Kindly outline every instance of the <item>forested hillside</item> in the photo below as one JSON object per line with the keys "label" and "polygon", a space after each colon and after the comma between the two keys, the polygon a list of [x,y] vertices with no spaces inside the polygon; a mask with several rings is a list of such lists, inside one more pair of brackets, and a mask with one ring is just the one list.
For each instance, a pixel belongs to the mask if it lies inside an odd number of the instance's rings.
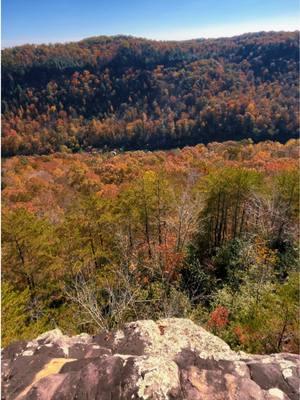
{"label": "forested hillside", "polygon": [[148,318],[187,317],[201,324],[235,348],[251,352],[299,351],[298,317],[299,303],[298,259],[299,215],[298,66],[299,60],[298,33],[273,32],[250,34],[229,38],[175,42],[161,42],[122,36],[90,38],[76,43],[16,47],[2,50],[2,173],[2,336],[4,345],[16,339],[31,338],[44,331],[58,326],[67,333],[108,331],[128,321]]}
{"label": "forested hillside", "polygon": [[224,339],[235,348],[253,352],[298,351],[299,342],[298,317],[299,285],[297,271],[298,257],[297,246],[299,234],[299,176],[298,171],[299,141],[292,139],[285,144],[270,141],[255,144],[251,141],[218,143],[158,152],[138,151],[118,154],[114,151],[98,154],[67,154],[63,152],[51,155],[10,157],[3,162],[2,197],[2,337],[4,346],[15,339],[28,338],[58,326],[66,333],[85,332],[95,333],[118,327],[124,322],[140,319],[170,317],[189,317]]}
{"label": "forested hillside", "polygon": [[298,33],[274,32],[250,34],[230,38],[176,42],[163,42],[127,37],[95,37],[75,43],[48,45],[28,45],[2,50],[2,152],[3,156],[39,154],[47,154],[58,151],[78,151],[91,148],[160,149],[218,141],[251,138],[255,140],[275,139],[283,142],[298,135],[298,64],[299,58]]}

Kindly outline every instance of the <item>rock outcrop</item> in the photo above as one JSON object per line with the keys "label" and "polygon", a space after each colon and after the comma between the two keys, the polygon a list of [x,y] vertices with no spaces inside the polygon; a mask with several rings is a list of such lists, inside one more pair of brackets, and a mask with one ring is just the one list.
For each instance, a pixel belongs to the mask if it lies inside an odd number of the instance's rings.
{"label": "rock outcrop", "polygon": [[233,352],[228,345],[219,338],[209,333],[189,320],[183,319],[164,319],[156,322],[148,320],[125,324],[124,329],[111,333],[92,336],[85,334],[72,337],[64,336],[59,329],[48,332],[29,342],[22,341],[12,344],[2,351],[2,399],[11,400],[120,400],[142,399],[165,400],[170,399],[205,400],[299,400],[299,356],[294,354],[251,355]]}

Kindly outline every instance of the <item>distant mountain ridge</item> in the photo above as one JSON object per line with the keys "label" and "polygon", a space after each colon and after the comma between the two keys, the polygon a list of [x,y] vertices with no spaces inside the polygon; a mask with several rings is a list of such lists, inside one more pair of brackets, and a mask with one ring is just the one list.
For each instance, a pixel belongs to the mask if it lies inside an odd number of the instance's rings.
{"label": "distant mountain ridge", "polygon": [[299,36],[298,32],[262,32],[229,38],[176,41],[156,41],[124,36],[109,37],[101,36],[64,44],[38,45],[26,45],[2,50],[2,149],[4,157],[19,154],[45,154],[57,151],[77,151],[91,147],[104,148],[122,147],[126,149],[147,148],[151,149],[168,148],[212,141],[237,140],[250,137],[255,140],[274,139],[282,141],[298,136],[298,92]]}

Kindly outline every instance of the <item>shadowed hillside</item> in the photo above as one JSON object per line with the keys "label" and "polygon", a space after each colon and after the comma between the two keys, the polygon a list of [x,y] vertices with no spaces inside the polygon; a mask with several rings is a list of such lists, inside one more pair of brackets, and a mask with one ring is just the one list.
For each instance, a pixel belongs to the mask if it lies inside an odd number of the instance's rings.
{"label": "shadowed hillside", "polygon": [[3,156],[37,154],[46,154],[57,151],[97,148],[160,149],[232,139],[237,140],[250,137],[256,140],[274,139],[284,141],[298,135],[298,32],[273,32],[250,34],[229,38],[172,42],[162,42],[122,36],[110,37],[94,37],[75,43],[47,45],[26,45],[2,51],[2,129],[3,135],[2,148]]}

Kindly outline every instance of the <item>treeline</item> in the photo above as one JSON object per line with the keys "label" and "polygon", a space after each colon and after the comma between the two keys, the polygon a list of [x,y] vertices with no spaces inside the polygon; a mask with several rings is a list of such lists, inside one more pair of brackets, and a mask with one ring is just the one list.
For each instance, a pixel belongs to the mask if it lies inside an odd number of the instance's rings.
{"label": "treeline", "polygon": [[195,320],[222,337],[235,348],[255,352],[297,351],[299,343],[298,318],[298,260],[299,176],[297,167],[299,142],[291,139],[286,145],[271,143],[232,142],[156,153],[140,152],[123,154],[83,155],[58,154],[50,156],[10,158],[4,162],[2,236],[2,297],[3,344],[18,338],[27,338],[57,326],[69,333],[85,331],[92,332],[118,327],[122,322],[138,319],[168,317],[187,317]]}
{"label": "treeline", "polygon": [[65,150],[75,152],[92,148],[163,149],[218,140],[252,138],[256,141],[270,139],[284,141],[298,135],[298,64],[299,60],[298,33],[273,32],[244,35],[230,38],[176,42],[160,42],[128,37],[95,37],[75,43],[50,45],[28,45],[2,50],[2,152],[3,156],[38,154],[45,154]]}

